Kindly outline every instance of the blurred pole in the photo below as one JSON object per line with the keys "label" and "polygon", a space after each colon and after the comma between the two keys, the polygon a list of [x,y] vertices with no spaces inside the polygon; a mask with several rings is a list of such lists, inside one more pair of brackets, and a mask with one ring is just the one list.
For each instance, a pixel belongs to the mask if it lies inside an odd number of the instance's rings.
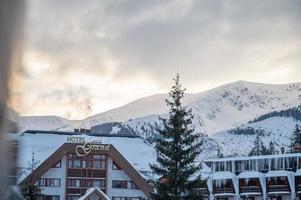
{"label": "blurred pole", "polygon": [[7,189],[8,164],[10,161],[9,154],[7,146],[7,140],[8,138],[5,132],[6,128],[6,108],[9,97],[9,83],[10,73],[13,67],[20,67],[21,55],[21,46],[22,44],[23,32],[24,12],[25,0],[0,0],[0,199],[3,199],[4,195]]}

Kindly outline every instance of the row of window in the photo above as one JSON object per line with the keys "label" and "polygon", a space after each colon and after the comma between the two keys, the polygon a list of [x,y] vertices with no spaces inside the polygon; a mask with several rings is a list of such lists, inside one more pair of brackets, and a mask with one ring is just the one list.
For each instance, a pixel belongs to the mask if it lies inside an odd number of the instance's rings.
{"label": "row of window", "polygon": [[[267,159],[249,160],[228,161],[224,161],[216,162],[215,163],[213,171],[234,171],[238,172],[245,171],[262,171],[264,172],[270,170],[295,170],[301,168],[301,157],[290,157],[286,158],[274,158],[270,159],[266,158]],[[213,167],[213,163],[208,163],[209,167]],[[234,165],[232,165],[232,162],[234,162]]]}
{"label": "row of window", "polygon": [[61,185],[61,180],[58,178],[40,178],[36,183],[37,186],[42,187],[60,187]]}
{"label": "row of window", "polygon": [[112,200],[141,200],[144,198],[140,197],[112,197]]}
{"label": "row of window", "polygon": [[[87,160],[87,159],[90,160],[104,160],[106,159],[106,155],[102,154],[92,154],[88,155],[80,158]],[[79,158],[76,154],[72,153],[69,153],[68,156],[69,159],[77,159]]]}
{"label": "row of window", "polygon": [[[279,186],[283,185],[288,186],[288,181],[287,177],[271,177],[267,178],[267,183],[270,187],[273,186]],[[260,187],[260,183],[258,178],[252,178],[248,179],[241,179],[240,182],[239,181],[241,187]],[[214,180],[213,184],[214,188],[233,188],[232,180],[230,179],[224,179],[222,180]]]}
{"label": "row of window", "polygon": [[112,188],[128,189],[139,189],[137,185],[132,181],[117,180],[113,180],[112,183]]}
{"label": "row of window", "polygon": [[[105,169],[106,164],[106,160],[104,159],[103,158],[104,155],[92,155],[99,159],[100,160],[93,160],[95,161],[89,160],[87,163],[87,160],[73,159],[69,160],[68,163],[68,167],[71,168],[88,168],[101,169]],[[121,168],[114,162],[113,161],[112,169],[115,170],[121,170]],[[52,167],[54,168],[61,168],[61,160]],[[71,155],[73,155],[72,153]]]}
{"label": "row of window", "polygon": [[69,176],[67,177],[85,177],[83,178],[87,177],[100,178],[106,178],[106,171],[104,170],[95,170],[79,169],[68,169],[67,175]]}
{"label": "row of window", "polygon": [[71,168],[86,168],[101,169],[105,169],[106,167],[106,161],[104,160],[87,160],[89,161],[85,160],[75,159],[73,160],[68,160],[68,167]]}
{"label": "row of window", "polygon": [[89,180],[83,179],[84,180],[78,179],[68,179],[67,182],[67,187],[79,188],[82,187],[86,188],[89,187],[94,187],[96,186],[100,188],[105,188],[106,186],[106,181],[104,180],[93,180],[87,179]]}

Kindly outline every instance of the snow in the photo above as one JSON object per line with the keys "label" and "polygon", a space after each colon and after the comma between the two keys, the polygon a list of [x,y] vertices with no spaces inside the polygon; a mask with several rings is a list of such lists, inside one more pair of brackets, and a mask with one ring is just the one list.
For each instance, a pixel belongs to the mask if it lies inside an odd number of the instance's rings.
{"label": "snow", "polygon": [[[287,109],[301,104],[301,83],[275,85],[238,81],[239,82],[230,83],[213,89],[198,93],[192,94],[187,94],[182,104],[189,109],[191,108],[194,115],[193,126],[195,126],[196,133],[204,133],[208,134],[199,161],[215,157],[219,148],[224,156],[243,156],[248,154],[253,146],[255,135],[236,135],[228,133],[228,130],[236,127],[243,128],[251,127],[257,130],[264,130],[262,140],[267,146],[271,140],[275,145],[279,152],[280,148],[289,146],[290,142],[290,138],[296,123],[300,123],[291,118],[279,117],[274,117],[258,122],[249,124],[248,122],[264,114],[274,111]],[[20,117],[19,123],[22,130],[29,129],[56,130],[73,131],[74,128],[86,128],[106,122],[121,121],[124,126],[128,126],[143,138],[147,138],[153,134],[160,123],[158,117],[168,118],[167,114],[168,108],[165,103],[164,99],[169,95],[166,94],[157,94],[137,100],[126,105],[82,120],[67,120],[59,117],[49,116]],[[112,134],[117,131],[117,127],[113,127]]]}
{"label": "snow", "polygon": [[[204,132],[210,135],[216,132],[235,127],[248,122],[261,115],[272,111],[285,109],[299,105],[301,101],[300,93],[301,89],[301,83],[297,83],[278,85],[272,85],[242,81],[231,83],[203,92],[192,94],[186,94],[182,104],[192,110],[195,116],[194,121],[196,128],[196,132]],[[45,123],[46,119],[40,122],[34,118],[27,117],[24,121],[21,117],[20,126],[26,129],[33,126],[39,126],[38,123],[43,123],[43,129],[52,129],[69,130],[75,127],[87,128],[101,123],[114,121],[127,122],[131,120],[131,124],[143,124],[143,118],[147,117],[148,119],[152,118],[152,121],[158,121],[158,115],[162,116],[166,115],[168,108],[165,103],[164,99],[169,95],[165,94],[157,94],[137,100],[126,105],[94,116],[89,117],[83,120],[74,121],[49,118],[50,124]]]}
{"label": "snow", "polygon": [[287,177],[295,175],[293,173],[293,172],[282,170],[270,170],[266,175],[266,177],[280,177],[285,176]]}
{"label": "snow", "polygon": [[111,134],[116,134],[122,129],[118,126],[114,126],[112,129]]}
{"label": "snow", "polygon": [[239,179],[243,179],[254,178],[260,178],[264,177],[264,174],[263,174],[259,172],[254,172],[255,171],[251,172],[241,172],[238,176]]}
{"label": "snow", "polygon": [[[106,200],[110,200],[107,196],[107,195],[102,192],[98,187],[93,187],[95,188],[90,188],[86,191],[85,195],[79,198],[78,200],[86,200],[89,195],[90,195],[96,190],[103,195],[101,198],[101,199]],[[104,198],[106,199],[103,199]]]}
{"label": "snow", "polygon": [[212,178],[214,180],[219,180],[230,179],[234,179],[236,177],[234,173],[229,172],[225,171],[226,172],[214,172]]}
{"label": "snow", "polygon": [[[142,174],[146,178],[150,178],[145,176],[152,174],[148,163],[154,163],[156,158],[154,149],[140,138],[114,137],[99,137],[93,136],[81,135],[81,137],[85,137],[85,141],[101,140],[103,144],[111,144],[132,164],[134,168]],[[34,152],[35,161],[39,161],[39,165],[45,160],[53,153],[62,145],[67,141],[67,135],[43,134],[25,134],[19,136],[20,147],[19,150],[19,157],[18,166],[24,168],[28,166],[28,162],[31,162],[32,158],[32,152]],[[26,174],[19,178],[22,180]]]}
{"label": "snow", "polygon": [[301,176],[301,169],[299,169],[295,172],[295,176]]}
{"label": "snow", "polygon": [[[267,147],[271,141],[275,144],[277,150],[280,151],[280,147],[288,147],[291,142],[291,137],[294,130],[296,124],[301,125],[301,121],[297,121],[292,118],[280,117],[273,117],[262,121],[254,123],[243,125],[239,127],[242,128],[252,127],[256,130],[264,130],[264,134],[261,138],[264,143]],[[256,136],[257,135],[242,135],[230,134],[227,129],[226,131],[219,132],[212,135],[211,138],[218,143],[218,144],[222,149],[224,156],[229,156],[233,155],[238,156],[247,155],[251,150],[253,146],[253,142]]]}

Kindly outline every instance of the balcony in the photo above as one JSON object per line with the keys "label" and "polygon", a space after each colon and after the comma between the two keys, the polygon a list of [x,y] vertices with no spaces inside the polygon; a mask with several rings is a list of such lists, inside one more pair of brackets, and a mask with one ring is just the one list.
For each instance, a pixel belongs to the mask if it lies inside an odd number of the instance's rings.
{"label": "balcony", "polygon": [[239,188],[239,192],[241,196],[245,197],[246,196],[250,197],[251,196],[255,197],[256,196],[264,194],[266,192],[265,187],[265,175],[259,172],[242,172],[238,177]]}
{"label": "balcony", "polygon": [[283,176],[281,177],[271,177],[267,178],[267,190],[268,194],[285,194],[290,193],[290,188],[289,183],[287,177]]}
{"label": "balcony", "polygon": [[297,171],[295,178],[295,186],[296,194],[299,196],[301,196],[301,176]]}

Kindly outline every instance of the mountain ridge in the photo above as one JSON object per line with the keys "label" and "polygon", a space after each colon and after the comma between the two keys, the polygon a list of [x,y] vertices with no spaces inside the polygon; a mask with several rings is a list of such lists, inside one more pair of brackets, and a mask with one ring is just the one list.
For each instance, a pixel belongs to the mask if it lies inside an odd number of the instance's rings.
{"label": "mountain ridge", "polygon": [[[233,127],[250,121],[263,114],[274,111],[286,109],[301,104],[301,96],[297,94],[301,92],[301,82],[297,83],[281,84],[263,84],[255,82],[243,81],[235,81],[212,89],[197,93],[188,93],[183,100],[183,105],[192,109],[195,116],[194,123],[198,132],[204,132],[209,134]],[[20,117],[20,124],[23,130],[27,128],[58,129],[89,128],[92,126],[110,122],[122,122],[128,124],[134,124],[135,121],[142,123],[147,118],[150,122],[157,121],[158,116],[165,116],[168,111],[168,108],[165,103],[165,98],[168,98],[168,93],[159,93],[138,99],[123,106],[98,114],[86,118],[82,120],[70,120],[56,116],[30,116]],[[39,117],[45,125],[37,126]],[[35,121],[35,126],[32,126],[30,121]],[[47,123],[47,117],[49,120]]]}

